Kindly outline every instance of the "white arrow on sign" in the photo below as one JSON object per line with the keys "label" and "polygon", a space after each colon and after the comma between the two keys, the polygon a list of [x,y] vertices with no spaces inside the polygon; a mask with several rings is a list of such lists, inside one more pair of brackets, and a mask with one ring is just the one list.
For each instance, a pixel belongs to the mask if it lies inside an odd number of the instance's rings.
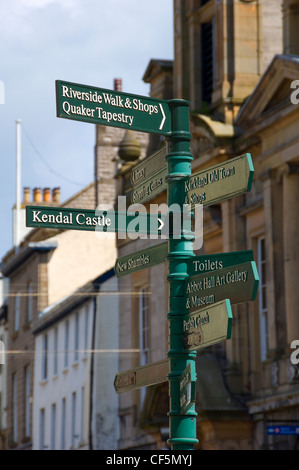
{"label": "white arrow on sign", "polygon": [[164,225],[164,223],[159,217],[158,220],[160,223],[160,227],[159,225],[158,230],[162,230],[162,229]]}
{"label": "white arrow on sign", "polygon": [[159,130],[162,130],[163,127],[166,119],[164,111],[161,103],[159,103],[160,108],[162,115],[162,120],[160,125]]}

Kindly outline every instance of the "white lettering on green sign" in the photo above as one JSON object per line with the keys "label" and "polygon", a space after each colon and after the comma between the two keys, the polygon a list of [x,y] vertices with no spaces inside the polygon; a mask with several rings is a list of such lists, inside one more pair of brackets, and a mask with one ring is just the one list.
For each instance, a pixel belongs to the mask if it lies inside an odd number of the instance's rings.
{"label": "white lettering on green sign", "polygon": [[87,216],[83,213],[79,213],[75,215],[71,212],[68,214],[63,214],[61,211],[57,214],[44,214],[40,215],[42,211],[40,210],[32,210],[32,222],[41,223],[67,224],[73,225],[73,215],[75,221],[78,225],[97,226],[105,226],[107,227],[111,225],[111,220],[109,217],[105,217],[105,215],[94,217]]}

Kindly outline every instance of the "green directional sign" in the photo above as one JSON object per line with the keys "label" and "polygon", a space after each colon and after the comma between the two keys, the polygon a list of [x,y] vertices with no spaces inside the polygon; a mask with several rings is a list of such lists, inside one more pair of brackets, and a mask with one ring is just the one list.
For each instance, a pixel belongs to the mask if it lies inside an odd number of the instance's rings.
{"label": "green directional sign", "polygon": [[163,360],[151,364],[128,370],[116,374],[114,382],[114,387],[117,393],[121,393],[151,385],[168,381],[169,367],[169,360]]}
{"label": "green directional sign", "polygon": [[188,260],[188,272],[189,276],[193,276],[199,274],[205,273],[210,271],[214,271],[242,263],[254,261],[253,254],[253,250],[243,250],[245,251],[232,252],[204,255],[195,256]]}
{"label": "green directional sign", "polygon": [[215,271],[211,271],[190,277],[185,282],[186,307],[191,312],[197,309],[205,306],[228,298],[232,304],[240,303],[256,299],[259,278],[255,262],[251,261],[232,266]]}
{"label": "green directional sign", "polygon": [[148,178],[149,179],[144,180],[142,184],[133,188],[131,194],[131,202],[134,204],[138,203],[142,204],[144,203],[164,190],[167,189],[166,177],[168,173],[167,167],[164,167],[160,172],[156,173]]}
{"label": "green directional sign", "polygon": [[26,227],[39,227],[59,229],[64,229],[107,232],[133,233],[159,235],[164,227],[166,216],[143,213],[134,214],[125,212],[93,210],[68,208],[45,206],[26,206]]}
{"label": "green directional sign", "polygon": [[180,377],[180,413],[185,414],[189,409],[195,401],[196,379],[195,362],[191,362],[193,363],[189,363]]}
{"label": "green directional sign", "polygon": [[164,242],[154,246],[148,247],[117,259],[114,268],[116,276],[119,277],[139,271],[143,269],[148,268],[166,261],[168,254],[168,242]]}
{"label": "green directional sign", "polygon": [[131,182],[132,186],[131,197],[131,201],[133,204],[138,203],[143,203],[168,188],[167,187],[166,177],[168,173],[167,164],[165,159],[167,151],[165,146],[164,148],[155,153],[149,157],[146,158],[132,169],[131,174]]}
{"label": "green directional sign", "polygon": [[57,116],[63,118],[103,125],[165,135],[171,133],[171,111],[168,101],[101,88],[58,80],[56,80],[56,96]]}
{"label": "green directional sign", "polygon": [[165,147],[146,158],[132,168],[130,179],[131,181],[132,188],[139,186],[146,180],[151,176],[167,168],[167,164],[165,159],[166,157],[167,151],[166,147]]}
{"label": "green directional sign", "polygon": [[185,180],[185,203],[194,207],[195,204],[200,204],[208,206],[244,193],[250,191],[254,173],[254,169],[250,153],[247,153],[210,168],[191,175],[190,177]]}
{"label": "green directional sign", "polygon": [[184,349],[192,351],[198,350],[211,345],[231,338],[232,320],[233,319],[230,301],[227,298],[203,309],[200,309],[191,314],[185,316],[183,323],[183,335]]}

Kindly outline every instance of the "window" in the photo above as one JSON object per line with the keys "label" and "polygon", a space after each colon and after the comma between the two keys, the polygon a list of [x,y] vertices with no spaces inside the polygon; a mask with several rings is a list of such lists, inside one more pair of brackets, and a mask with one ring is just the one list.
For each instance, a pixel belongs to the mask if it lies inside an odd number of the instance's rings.
{"label": "window", "polygon": [[44,409],[40,409],[40,413],[39,432],[39,446],[40,450],[44,450],[45,446],[45,411]]}
{"label": "window", "polygon": [[56,328],[54,329],[53,348],[53,371],[54,375],[57,375],[58,373],[58,329]]}
{"label": "window", "polygon": [[25,369],[25,435],[26,437],[30,437],[31,432],[30,431],[30,418],[31,408],[30,399],[31,401],[30,392],[30,368],[28,365]]}
{"label": "window", "polygon": [[79,358],[79,316],[78,312],[76,312],[74,322],[74,361],[77,362]]}
{"label": "window", "polygon": [[44,334],[42,338],[42,378],[43,380],[47,379],[48,371],[48,335],[46,334]]}
{"label": "window", "polygon": [[213,21],[201,24],[201,66],[202,72],[202,101],[207,103],[211,103],[212,98],[213,84],[213,58],[214,54],[213,47],[214,49],[213,26]]}
{"label": "window", "polygon": [[56,405],[54,402],[51,406],[51,450],[55,450],[56,434]]}
{"label": "window", "polygon": [[80,428],[81,426],[80,433],[80,438],[83,443],[84,439],[84,404],[85,390],[84,386],[82,386],[81,391],[81,419]]}
{"label": "window", "polygon": [[18,400],[17,393],[17,378],[15,372],[12,377],[12,384],[13,404],[13,421],[12,419],[13,427],[13,441],[17,443],[18,437],[18,423],[17,419],[18,415],[18,403],[17,398]]}
{"label": "window", "polygon": [[64,450],[65,448],[65,442],[66,424],[66,399],[65,396],[62,400],[61,417],[61,450]]}
{"label": "window", "polygon": [[64,367],[67,368],[68,366],[68,358],[69,340],[69,320],[66,320],[65,324],[64,337]]}
{"label": "window", "polygon": [[88,329],[89,323],[89,310],[87,305],[85,310],[84,325],[85,323],[84,330],[84,352],[85,354],[83,355],[86,355],[89,348],[88,347],[88,333],[89,327]]}
{"label": "window", "polygon": [[30,282],[28,283],[27,302],[27,310],[26,314],[27,318],[26,317],[27,322],[31,322],[32,318],[33,305],[32,300],[32,282]]}
{"label": "window", "polygon": [[140,335],[140,365],[144,365],[149,363],[149,333],[148,312],[148,297],[146,293],[146,288],[141,288],[139,296],[139,313]]}
{"label": "window", "polygon": [[265,241],[265,237],[258,238],[258,260],[259,282],[259,309],[260,331],[260,337],[261,359],[262,361],[266,359],[267,352],[268,348],[268,331],[267,312],[266,279],[266,264]]}
{"label": "window", "polygon": [[76,392],[73,392],[72,395],[72,419],[71,438],[71,444],[74,449],[75,445],[75,441],[77,437],[76,430],[76,405],[77,407],[76,400]]}
{"label": "window", "polygon": [[3,431],[4,428],[3,423],[2,408],[3,408],[2,397],[2,393],[0,390],[0,431]]}
{"label": "window", "polygon": [[[142,288],[139,294],[139,326],[140,330],[139,337],[140,359],[140,365],[145,365],[149,363],[149,320],[148,315],[149,317],[148,306],[148,297],[146,291],[148,289]],[[140,394],[141,406],[144,400],[146,388],[144,387],[140,389]]]}
{"label": "window", "polygon": [[15,317],[14,326],[14,330],[17,331],[19,330],[20,318],[20,303],[21,299],[19,293],[16,293],[15,302]]}
{"label": "window", "polygon": [[2,374],[3,364],[5,364],[5,347],[3,339],[4,339],[3,336],[0,336],[0,375]]}

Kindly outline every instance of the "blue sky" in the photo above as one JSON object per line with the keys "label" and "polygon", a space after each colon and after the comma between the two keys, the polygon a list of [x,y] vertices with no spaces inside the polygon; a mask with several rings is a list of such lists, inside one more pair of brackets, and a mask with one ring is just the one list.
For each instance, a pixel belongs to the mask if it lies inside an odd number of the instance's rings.
{"label": "blue sky", "polygon": [[172,0],[54,0],[0,0],[0,78],[5,90],[5,101],[0,106],[0,222],[0,260],[13,245],[12,222],[12,208],[16,200],[16,120],[21,119],[21,186],[36,187],[60,187],[62,202],[93,180],[93,164],[95,137],[95,126],[88,124],[56,118],[55,79],[112,89],[114,78],[122,77],[123,91],[141,95],[148,95],[150,87],[141,80],[151,58],[173,59],[173,23]]}

